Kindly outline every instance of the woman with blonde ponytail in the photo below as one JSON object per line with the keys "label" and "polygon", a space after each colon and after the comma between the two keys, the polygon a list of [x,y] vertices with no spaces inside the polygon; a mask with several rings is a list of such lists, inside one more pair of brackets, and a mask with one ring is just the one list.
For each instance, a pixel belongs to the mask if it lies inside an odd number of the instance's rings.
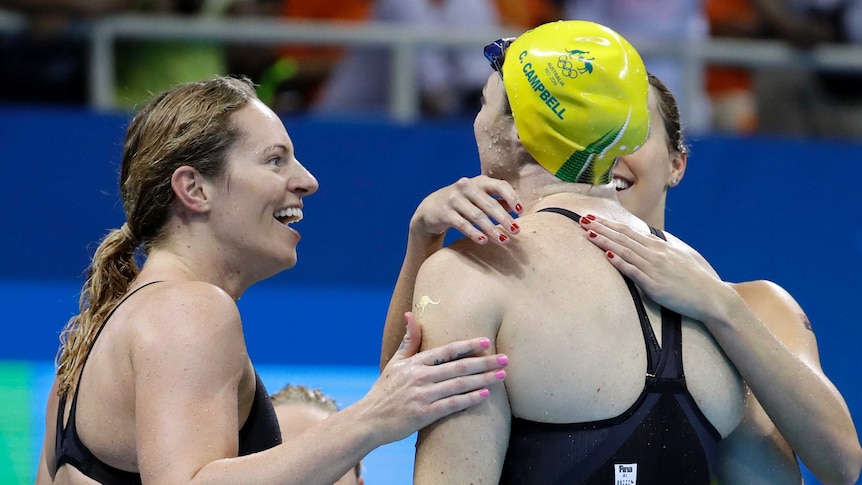
{"label": "woman with blonde ponytail", "polygon": [[36,484],[148,483],[333,484],[374,448],[405,437],[436,420],[486,400],[489,386],[504,377],[504,355],[485,355],[490,340],[477,337],[418,353],[422,334],[410,315],[402,346],[365,398],[283,444],[269,397],[247,354],[237,301],[248,287],[295,265],[300,234],[291,226],[303,218],[303,198],[317,191],[318,182],[297,160],[292,141],[278,117],[258,99],[249,80],[221,77],[209,81],[183,84],[158,95],[134,117],[125,135],[119,184],[126,222],[105,236],[94,254],[80,297],[80,312],[66,324],[57,361],[57,375],[46,408],[46,430]]}

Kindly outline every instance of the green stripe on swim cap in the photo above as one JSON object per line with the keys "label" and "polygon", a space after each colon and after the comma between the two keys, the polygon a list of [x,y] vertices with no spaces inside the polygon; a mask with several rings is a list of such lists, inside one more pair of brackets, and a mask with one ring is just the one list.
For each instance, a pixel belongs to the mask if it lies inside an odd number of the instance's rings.
{"label": "green stripe on swim cap", "polygon": [[615,142],[624,130],[624,126],[606,133],[596,141],[588,145],[582,150],[576,150],[566,161],[554,175],[558,178],[567,182],[584,183],[596,185],[609,183],[612,177],[611,172],[613,161],[600,173],[596,173],[594,162],[597,156],[601,155],[605,150]]}

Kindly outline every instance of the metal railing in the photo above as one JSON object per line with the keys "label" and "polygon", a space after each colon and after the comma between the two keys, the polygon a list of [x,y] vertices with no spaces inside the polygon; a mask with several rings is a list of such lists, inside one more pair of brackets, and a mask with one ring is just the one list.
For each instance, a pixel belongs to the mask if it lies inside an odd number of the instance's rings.
{"label": "metal railing", "polygon": [[[292,43],[312,45],[379,46],[391,48],[393,55],[390,76],[389,112],[392,119],[409,122],[420,117],[419,91],[411,63],[417,49],[428,45],[455,47],[470,46],[480,48],[493,39],[518,33],[499,30],[431,29],[399,24],[374,22],[358,23],[315,22],[260,18],[195,18],[167,16],[120,15],[94,19],[85,31],[90,39],[90,103],[95,109],[109,110],[113,109],[115,46],[117,40],[192,40],[265,45],[269,46]],[[807,50],[796,49],[781,41],[721,39],[710,39],[702,43],[660,42],[638,42],[637,49],[645,56],[677,58],[685,65],[682,92],[677,93],[684,117],[692,119],[686,112],[703,83],[703,66],[708,63],[754,68],[775,67],[798,69],[828,68],[862,73],[862,47],[842,45],[823,45]],[[23,28],[22,22],[0,22],[0,30]]]}

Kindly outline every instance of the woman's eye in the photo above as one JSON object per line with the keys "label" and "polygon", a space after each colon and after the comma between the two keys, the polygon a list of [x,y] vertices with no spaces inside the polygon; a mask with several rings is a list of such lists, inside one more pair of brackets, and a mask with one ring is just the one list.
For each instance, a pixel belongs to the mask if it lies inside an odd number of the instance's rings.
{"label": "woman's eye", "polygon": [[270,165],[280,166],[284,165],[282,157],[273,157],[267,161]]}

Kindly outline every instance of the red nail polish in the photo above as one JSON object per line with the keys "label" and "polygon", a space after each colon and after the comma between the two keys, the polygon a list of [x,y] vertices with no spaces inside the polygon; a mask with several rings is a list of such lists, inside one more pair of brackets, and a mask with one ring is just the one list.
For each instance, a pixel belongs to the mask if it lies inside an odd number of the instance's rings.
{"label": "red nail polish", "polygon": [[588,232],[590,238],[595,238],[599,235],[590,229],[589,234]]}
{"label": "red nail polish", "polygon": [[521,212],[523,211],[523,208],[521,204],[519,203],[517,203],[515,207],[515,211],[520,213]]}
{"label": "red nail polish", "polygon": [[509,238],[504,234],[500,234],[499,238],[500,242],[504,242]]}
{"label": "red nail polish", "polygon": [[609,259],[613,259],[615,256],[613,252],[612,251],[608,251],[607,250],[606,255]]}
{"label": "red nail polish", "polygon": [[510,227],[510,232],[515,232],[519,231],[520,228],[519,227],[516,223],[512,223]]}
{"label": "red nail polish", "polygon": [[586,217],[591,220],[596,220],[596,216],[591,214],[587,214]]}
{"label": "red nail polish", "polygon": [[592,221],[586,217],[582,217],[580,221],[580,222],[584,224],[588,224]]}
{"label": "red nail polish", "polygon": [[483,242],[487,239],[484,235],[480,235],[477,239],[479,242]]}

